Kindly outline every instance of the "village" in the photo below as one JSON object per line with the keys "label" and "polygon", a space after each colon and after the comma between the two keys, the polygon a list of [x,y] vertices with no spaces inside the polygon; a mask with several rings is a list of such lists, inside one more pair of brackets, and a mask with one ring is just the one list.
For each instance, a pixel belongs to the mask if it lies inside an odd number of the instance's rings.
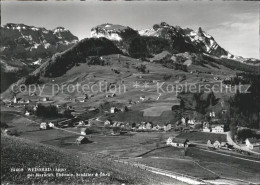
{"label": "village", "polygon": [[[56,104],[55,106],[58,111],[58,114],[62,115],[66,115],[66,119],[43,122],[39,122],[39,130],[45,130],[61,128],[65,129],[70,127],[81,128],[75,141],[75,145],[83,144],[88,142],[88,128],[90,128],[98,122],[98,125],[108,130],[108,135],[114,136],[118,136],[130,133],[146,132],[149,133],[155,132],[160,133],[179,133],[181,136],[181,133],[208,133],[213,135],[220,134],[225,136],[224,139],[220,137],[214,140],[211,139],[210,135],[208,139],[206,137],[207,142],[203,143],[190,142],[188,134],[186,138],[178,138],[171,136],[165,140],[165,145],[169,146],[185,148],[189,146],[189,144],[204,144],[208,149],[213,150],[219,149],[236,151],[240,153],[243,151],[247,154],[251,153],[256,154],[255,151],[260,152],[260,141],[255,138],[245,138],[243,142],[237,145],[234,141],[228,141],[225,137],[229,134],[224,125],[218,123],[218,119],[215,112],[209,112],[210,121],[200,121],[183,117],[175,123],[168,122],[161,124],[155,124],[151,121],[147,122],[142,121],[138,122],[132,122],[117,121],[110,119],[100,120],[103,115],[85,120],[78,119],[74,109],[71,105],[62,105]],[[49,97],[44,97],[33,102],[28,98],[26,99],[13,97],[12,101],[3,102],[6,107],[23,107],[24,116],[29,118],[37,112],[39,105],[45,104],[51,107],[53,103]],[[110,107],[108,111],[103,111],[107,115],[112,115],[129,111],[131,107],[132,102],[128,102],[131,105],[119,107],[114,106]],[[82,100],[78,100],[78,102],[84,102],[95,95],[86,95]],[[144,102],[150,99],[140,95],[140,100],[135,102]],[[89,111],[96,112],[100,111],[97,108],[93,107],[88,109]],[[6,127],[3,133],[11,135],[13,134]],[[114,97],[117,95],[113,93],[114,94],[108,94],[104,97]],[[248,128],[239,128],[243,130]],[[237,147],[242,145],[244,147]]]}

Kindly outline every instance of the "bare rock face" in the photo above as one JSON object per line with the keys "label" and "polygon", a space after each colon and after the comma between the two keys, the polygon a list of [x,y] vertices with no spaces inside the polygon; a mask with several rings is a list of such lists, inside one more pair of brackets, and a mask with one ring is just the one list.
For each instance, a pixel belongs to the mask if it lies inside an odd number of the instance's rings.
{"label": "bare rock face", "polygon": [[176,40],[180,40],[178,44],[184,45],[184,46],[189,44],[193,46],[194,50],[195,50],[216,56],[221,57],[219,56],[226,55],[232,55],[229,52],[220,47],[213,37],[203,31],[201,27],[196,31],[193,30],[189,28],[183,29],[181,27],[177,26],[172,26],[164,22],[163,22],[159,24],[155,24],[152,29],[139,30],[139,34],[143,36],[152,36],[159,37],[174,41]]}
{"label": "bare rock face", "polygon": [[52,30],[48,30],[44,28],[35,27],[33,26],[29,26],[22,24],[14,24],[10,23],[3,26],[1,26],[0,35],[0,41],[1,39],[0,48],[1,54],[9,58],[13,58],[17,59],[26,60],[31,59],[31,61],[37,60],[40,58],[46,58],[51,57],[54,53],[63,51],[69,48],[78,42],[78,38],[71,33],[70,31],[65,29],[66,28],[59,27]]}

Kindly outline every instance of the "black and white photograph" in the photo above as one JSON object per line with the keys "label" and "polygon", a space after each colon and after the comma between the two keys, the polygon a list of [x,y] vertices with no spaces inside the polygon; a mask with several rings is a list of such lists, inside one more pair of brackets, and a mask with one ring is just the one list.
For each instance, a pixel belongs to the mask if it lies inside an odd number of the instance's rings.
{"label": "black and white photograph", "polygon": [[1,148],[1,185],[47,185],[52,184],[117,185],[260,185],[260,44],[259,35],[260,5],[259,1],[183,0],[140,0],[134,1],[120,0],[1,0],[0,52],[1,80],[0,86]]}

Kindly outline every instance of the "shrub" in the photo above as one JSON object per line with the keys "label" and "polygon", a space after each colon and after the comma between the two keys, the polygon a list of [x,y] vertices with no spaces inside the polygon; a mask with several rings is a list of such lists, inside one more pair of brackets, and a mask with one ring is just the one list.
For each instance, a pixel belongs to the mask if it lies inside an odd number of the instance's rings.
{"label": "shrub", "polygon": [[139,72],[146,73],[147,72],[146,69],[146,65],[142,64],[138,66],[136,66],[136,68]]}
{"label": "shrub", "polygon": [[41,81],[39,75],[28,75],[25,79],[25,83],[24,81],[25,85],[35,84],[39,84],[43,82]]}
{"label": "shrub", "polygon": [[37,116],[42,117],[55,117],[59,116],[57,107],[53,105],[45,106],[44,106],[40,104],[39,104],[37,109],[35,113]]}

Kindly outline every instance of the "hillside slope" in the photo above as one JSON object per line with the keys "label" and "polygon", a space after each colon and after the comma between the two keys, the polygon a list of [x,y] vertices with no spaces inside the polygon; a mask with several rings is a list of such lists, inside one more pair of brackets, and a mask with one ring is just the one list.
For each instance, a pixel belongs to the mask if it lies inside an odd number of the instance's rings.
{"label": "hillside slope", "polygon": [[[1,136],[2,171],[1,180],[2,184],[45,184],[95,184],[99,183],[104,184],[120,184],[124,183],[129,184],[142,184],[146,183],[151,184],[185,184],[175,180],[154,174],[140,169],[100,158],[90,154],[84,156],[80,154],[75,155],[59,149],[41,144],[38,144],[31,141],[19,138],[7,136]],[[86,177],[57,177],[53,176],[47,177],[35,177],[27,178],[27,174],[32,173],[27,171],[28,168],[60,168],[66,169],[66,174],[86,173],[93,174],[100,174],[101,172],[105,174],[110,174],[110,176]],[[10,172],[10,168],[23,168],[25,172]],[[51,171],[46,173],[55,174],[55,172]],[[37,172],[40,174],[45,174],[42,172]]]}

